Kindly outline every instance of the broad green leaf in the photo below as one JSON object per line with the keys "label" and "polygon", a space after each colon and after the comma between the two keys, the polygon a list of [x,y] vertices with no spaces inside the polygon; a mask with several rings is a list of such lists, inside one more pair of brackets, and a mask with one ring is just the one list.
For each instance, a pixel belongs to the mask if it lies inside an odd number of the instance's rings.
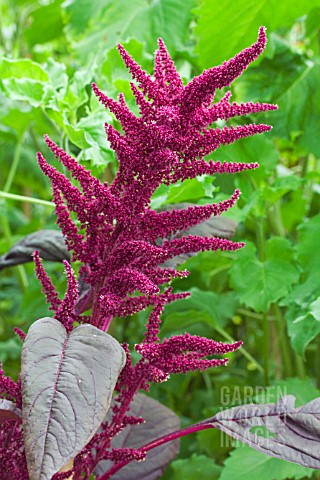
{"label": "broad green leaf", "polygon": [[45,67],[45,69],[48,74],[51,85],[53,86],[59,96],[59,97],[63,98],[68,84],[68,76],[66,72],[66,65],[55,61],[53,58],[49,58]]}
{"label": "broad green leaf", "polygon": [[57,125],[61,127],[66,134],[69,140],[81,149],[88,148],[89,144],[86,142],[83,129],[79,128],[70,123],[69,114],[69,110],[65,109],[61,111],[57,111],[56,109],[46,108],[46,113],[48,114],[49,118],[53,120]]}
{"label": "broad green leaf", "polygon": [[296,398],[296,407],[301,406],[320,396],[320,390],[314,386],[314,382],[309,378],[300,379],[302,378],[293,377],[274,381],[271,385],[266,387],[262,393],[255,395],[254,399],[255,403],[275,403],[279,401],[282,396],[289,395],[294,395]]}
{"label": "broad green leaf", "polygon": [[45,87],[44,83],[28,78],[9,78],[3,80],[3,84],[7,93],[11,99],[23,101],[27,101],[30,105],[34,107],[38,107],[42,102],[45,91]]}
{"label": "broad green leaf", "polygon": [[[185,319],[189,318],[193,321],[201,321],[201,314],[204,322],[208,321],[213,327],[217,326],[223,328],[227,322],[234,315],[237,303],[233,293],[226,293],[220,294],[210,291],[203,291],[193,286],[190,290],[191,295],[188,299],[183,299],[167,305],[165,311],[167,317],[174,313],[181,313],[181,315],[185,314]],[[165,322],[164,328],[169,328],[169,317]],[[196,312],[199,316],[194,316]]]}
{"label": "broad green leaf", "polygon": [[[230,145],[223,146],[216,150],[210,157],[215,160],[226,161],[252,163],[258,162],[261,168],[247,173],[250,173],[256,182],[260,177],[265,178],[266,173],[271,172],[279,162],[280,158],[279,152],[267,133],[262,135],[257,135],[245,139],[241,139]],[[271,123],[275,124],[277,118],[270,116]],[[236,175],[241,177],[244,173]],[[277,116],[277,111],[272,113]],[[263,115],[260,120],[264,121]],[[256,119],[253,115],[252,119]],[[259,172],[263,170],[261,174]]]}
{"label": "broad green leaf", "polygon": [[216,480],[220,479],[220,475],[223,470],[221,466],[217,465],[212,459],[204,455],[192,454],[190,458],[184,459],[179,459],[174,461],[170,466],[170,471],[173,470],[173,472],[170,476],[170,480]]}
{"label": "broad green leaf", "polygon": [[183,182],[179,182],[173,185],[168,186],[162,185],[157,189],[153,196],[152,202],[151,204],[152,208],[158,208],[164,205],[177,203],[188,202],[195,203],[205,197],[207,193],[211,194],[214,189],[212,185],[212,177],[206,177],[204,181],[201,177],[192,179],[188,179]]}
{"label": "broad green leaf", "polygon": [[308,49],[311,48],[314,52],[314,53],[319,55],[320,51],[319,47],[320,47],[318,40],[318,28],[320,21],[320,7],[315,7],[317,8],[312,9],[308,14],[305,21],[306,31],[306,36],[307,36],[310,43],[308,45]]}
{"label": "broad green leaf", "polygon": [[173,55],[174,51],[179,49],[188,38],[189,30],[189,25],[192,18],[191,10],[196,4],[196,0],[162,0],[151,3],[149,15],[150,21],[150,30],[154,36],[162,37],[165,42],[167,47],[170,51],[171,55]]}
{"label": "broad green leaf", "polygon": [[240,444],[236,449],[231,452],[229,457],[225,462],[225,466],[222,471],[222,474],[219,480],[247,480],[251,479],[268,480],[284,480],[288,478],[300,479],[309,478],[313,475],[313,470],[302,466],[279,459],[271,457],[242,444]]}
{"label": "broad green leaf", "polygon": [[8,340],[1,342],[0,343],[0,360],[1,362],[5,362],[8,360],[14,360],[19,358],[21,353],[21,342],[16,338],[9,338]]}
{"label": "broad green leaf", "polygon": [[106,165],[114,160],[114,154],[110,147],[109,143],[106,137],[106,133],[103,125],[107,122],[111,123],[112,118],[109,112],[98,110],[81,119],[76,126],[78,130],[83,132],[84,138],[88,146],[82,151],[82,159],[91,161],[92,165]]}
{"label": "broad green leaf", "polygon": [[161,331],[162,335],[177,335],[186,330],[191,334],[203,336],[210,334],[214,332],[212,325],[213,322],[211,316],[206,312],[202,310],[189,309],[189,310],[174,311],[170,312],[164,316],[164,321],[163,326]]}
{"label": "broad green leaf", "polygon": [[291,191],[296,191],[301,187],[302,183],[302,179],[296,175],[287,174],[287,176],[283,176],[276,178],[274,182],[269,186],[264,189],[263,194],[266,200],[271,204],[277,201],[287,193]]}
{"label": "broad green leaf", "polygon": [[314,152],[318,157],[320,154],[320,148],[316,138],[318,134],[320,127],[320,64],[313,64],[315,65],[306,66],[294,83],[286,83],[285,89],[279,98],[272,99],[279,104],[279,112],[277,116],[277,124],[274,135],[286,137],[292,132],[299,132],[296,143],[300,147],[307,153]]}
{"label": "broad green leaf", "polygon": [[296,226],[304,219],[307,212],[307,206],[308,208],[307,199],[303,195],[301,189],[291,192],[290,196],[286,196],[285,201],[280,204],[282,222],[286,230],[289,232],[293,231]]}
{"label": "broad green leaf", "polygon": [[231,284],[236,291],[240,301],[257,312],[264,312],[268,311],[270,304],[282,298],[289,292],[292,285],[298,280],[299,274],[298,269],[293,261],[294,255],[293,248],[288,240],[278,237],[274,237],[266,242],[265,260],[260,260],[257,258],[254,245],[248,242],[245,247],[237,253],[237,259],[234,261],[230,270]]}
{"label": "broad green leaf", "polygon": [[41,44],[55,40],[63,35],[63,22],[62,22],[60,5],[62,0],[56,0],[46,5],[43,5],[36,9],[34,9],[28,18],[27,28],[24,28],[23,35],[30,47],[31,47],[37,44]]}
{"label": "broad green leaf", "polygon": [[290,337],[293,348],[300,356],[304,356],[305,348],[316,336],[320,334],[320,317],[319,312],[320,296],[306,308],[301,309],[300,305],[291,305],[285,316],[287,323],[288,333]]}
{"label": "broad green leaf", "polygon": [[96,0],[94,3],[90,0],[67,0],[63,2],[62,8],[64,12],[65,18],[65,22],[68,26],[68,29],[72,30],[76,34],[81,34],[87,27],[91,20],[97,16],[101,12],[102,8],[107,4],[106,0]]}
{"label": "broad green leaf", "polygon": [[68,334],[62,324],[53,318],[46,317],[36,321],[30,328],[23,345],[21,368],[24,440],[29,474],[33,480],[46,480],[50,478],[85,446],[97,431],[109,408],[117,378],[125,363],[125,352],[114,338],[91,325],[80,325]]}
{"label": "broad green leaf", "polygon": [[166,43],[172,54],[186,41],[189,30],[189,24],[192,16],[191,9],[196,2],[192,0],[160,0],[156,2],[150,2],[146,0],[133,0],[129,2],[122,0],[116,2],[105,0],[96,2],[94,9],[88,0],[68,0],[64,5],[68,21],[67,33],[75,49],[82,58],[88,57],[98,50],[104,51],[119,42],[126,41],[131,38],[135,38],[139,41],[147,44],[149,52],[156,48],[156,38],[161,36]]}
{"label": "broad green leaf", "polygon": [[[106,77],[110,84],[114,84],[118,79],[124,79],[128,81],[132,81],[132,77],[125,66],[121,56],[116,46],[113,46],[108,52],[105,60],[101,67],[101,74]],[[144,47],[143,43],[140,42],[133,38],[126,42],[121,42],[122,45],[139,64],[144,69],[148,71],[152,69],[152,64],[151,59],[146,60],[146,57],[143,53]]]}
{"label": "broad green leaf", "polygon": [[97,66],[96,55],[91,58],[86,60],[85,66],[77,70],[71,79],[69,83],[67,91],[64,98],[64,102],[69,110],[75,113],[75,109],[87,102],[89,97],[87,91],[86,87],[90,86],[89,88],[91,89],[91,84],[94,77],[95,71]]}
{"label": "broad green leaf", "polygon": [[310,306],[310,312],[316,320],[320,322],[320,297],[314,301]]}
{"label": "broad green leaf", "polygon": [[45,82],[48,80],[48,75],[40,65],[33,61],[28,59],[0,59],[0,77],[2,80],[7,78],[24,79],[28,78],[34,80],[34,81]]}
{"label": "broad green leaf", "polygon": [[[52,124],[42,110],[41,106],[36,108],[33,108],[30,103],[15,100],[4,97],[0,94],[0,96],[2,103],[6,108],[6,113],[2,116],[1,121],[2,124],[9,127],[18,137],[22,137],[25,131],[32,127],[34,132],[41,136],[45,133],[52,134],[53,130]],[[34,149],[33,147],[33,166],[34,164]],[[42,140],[38,139],[40,143]]]}
{"label": "broad green leaf", "polygon": [[273,136],[289,139],[293,136],[296,144],[302,151],[307,153],[312,152],[319,156],[320,150],[317,140],[317,133],[320,127],[320,78],[320,66],[317,61],[313,62],[308,61],[300,54],[293,50],[278,37],[271,37],[275,47],[274,55],[270,58],[264,58],[258,66],[252,68],[244,76],[237,80],[235,87],[236,91],[236,98],[241,101],[262,100],[278,104],[279,108],[278,112],[266,112],[258,116],[267,123],[271,121],[274,126],[272,133]]}
{"label": "broad green leaf", "polygon": [[297,0],[288,6],[287,2],[280,2],[276,0],[263,0],[259,2],[252,0],[237,0],[237,4],[232,0],[226,0],[222,2],[218,0],[203,0],[195,12],[198,17],[195,33],[198,43],[196,51],[199,55],[199,62],[202,68],[207,68],[219,64],[232,57],[244,48],[248,47],[256,40],[259,27],[266,26],[270,32],[285,27],[291,27],[295,19],[307,13],[313,8],[320,6],[320,1],[305,2],[305,0]]}
{"label": "broad green leaf", "polygon": [[302,224],[298,227],[299,237],[297,246],[298,258],[305,270],[309,273],[314,273],[319,275],[320,265],[319,235],[320,229],[320,213],[314,217],[310,219],[308,219]]}
{"label": "broad green leaf", "polygon": [[166,204],[174,203],[178,203],[188,201],[197,201],[205,196],[205,190],[202,182],[196,178],[194,179],[188,179],[182,183],[179,183],[169,187],[168,190],[168,194],[166,200]]}

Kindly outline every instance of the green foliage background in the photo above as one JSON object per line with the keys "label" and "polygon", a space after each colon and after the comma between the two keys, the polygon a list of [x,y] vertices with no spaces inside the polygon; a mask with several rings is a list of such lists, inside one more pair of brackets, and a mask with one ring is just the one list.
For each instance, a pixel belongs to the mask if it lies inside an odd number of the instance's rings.
{"label": "green foliage background", "polygon": [[[50,159],[41,136],[46,133],[100,177],[109,181],[114,177],[116,161],[106,139],[103,125],[105,121],[116,123],[91,94],[90,84],[93,80],[114,99],[121,90],[135,109],[129,86],[129,77],[114,46],[120,41],[146,70],[151,71],[157,36],[163,38],[186,82],[205,68],[221,63],[255,41],[260,24],[268,27],[268,45],[264,55],[231,87],[234,101],[277,102],[280,111],[262,114],[256,119],[275,126],[272,132],[219,149],[210,158],[261,163],[259,170],[207,179],[200,178],[158,191],[153,200],[155,206],[182,201],[205,203],[227,198],[236,186],[242,190],[241,200],[227,215],[239,223],[235,239],[247,241],[247,248],[235,253],[205,253],[190,259],[183,267],[192,271],[189,279],[175,282],[175,290],[192,290],[191,299],[169,305],[164,315],[163,336],[186,331],[222,340],[243,339],[245,348],[231,356],[229,367],[203,373],[177,376],[164,385],[154,387],[151,394],[180,414],[183,426],[211,416],[222,408],[255,401],[275,402],[281,394],[295,394],[299,405],[320,395],[320,197],[319,138],[320,116],[320,0],[224,0],[54,0],[3,0],[0,5],[0,253],[4,253],[24,235],[43,228],[56,228],[48,183],[37,167],[35,152],[41,149]],[[218,431],[204,431],[182,441],[180,455],[162,477],[167,480],[219,479],[224,480],[270,480],[320,478],[316,472],[272,458],[233,442]],[[49,313],[30,264],[0,271],[0,356],[7,372],[16,377],[19,370],[20,343],[13,335],[13,325],[25,329],[36,319]],[[132,345],[141,338],[146,312],[129,319],[121,319],[114,327],[113,334]],[[65,281],[61,266],[48,263],[47,268],[62,293]]]}

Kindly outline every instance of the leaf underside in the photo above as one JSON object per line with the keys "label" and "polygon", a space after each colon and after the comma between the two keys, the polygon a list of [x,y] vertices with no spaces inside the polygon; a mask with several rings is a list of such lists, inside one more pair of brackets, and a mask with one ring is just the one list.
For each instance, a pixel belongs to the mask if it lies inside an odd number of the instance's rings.
{"label": "leaf underside", "polygon": [[[236,407],[220,412],[212,418],[200,423],[209,424],[236,439],[265,454],[299,464],[309,468],[320,469],[320,398],[316,398],[300,408],[294,408],[295,396],[289,395],[283,397],[278,403],[261,405],[251,404]],[[259,434],[253,431],[257,429]]]}
{"label": "leaf underside", "polygon": [[109,408],[117,378],[125,363],[125,353],[121,346],[113,337],[91,325],[80,325],[68,334],[63,325],[55,319],[47,317],[35,322],[30,328],[25,340],[22,352],[21,378],[22,386],[22,412],[25,447],[28,469],[31,480],[48,480],[86,445],[97,431]]}
{"label": "leaf underside", "polygon": [[32,255],[35,250],[38,250],[41,258],[45,260],[55,261],[70,260],[70,256],[62,233],[58,230],[41,230],[28,235],[27,235],[18,242],[5,254],[0,257],[0,270],[4,268],[32,261]]}

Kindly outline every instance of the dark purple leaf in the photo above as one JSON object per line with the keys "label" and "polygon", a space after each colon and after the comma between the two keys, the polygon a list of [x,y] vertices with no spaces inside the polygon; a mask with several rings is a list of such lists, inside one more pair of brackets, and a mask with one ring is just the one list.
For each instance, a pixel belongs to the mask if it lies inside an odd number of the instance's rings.
{"label": "dark purple leaf", "polygon": [[81,272],[78,281],[78,298],[77,303],[75,309],[75,313],[79,315],[92,307],[92,301],[93,295],[92,286],[86,282],[86,272]]}
{"label": "dark purple leaf", "polygon": [[[231,238],[235,233],[238,224],[233,220],[228,218],[212,216],[211,218],[187,230],[176,233],[172,238],[183,237],[181,236],[192,235],[203,237],[214,237]],[[177,256],[163,264],[165,267],[174,268],[182,264],[196,254],[190,253]],[[194,204],[188,203],[181,203],[179,204],[166,205],[162,210],[170,210],[176,209],[178,210],[192,206]],[[163,242],[159,238],[159,242]]]}
{"label": "dark purple leaf", "polygon": [[42,230],[28,235],[18,242],[5,254],[0,257],[0,270],[4,268],[32,261],[32,255],[35,250],[38,250],[41,258],[45,260],[56,261],[69,260],[70,256],[61,231],[57,230]]}
{"label": "dark purple leaf", "polygon": [[21,410],[18,408],[14,402],[4,399],[0,399],[0,424],[6,421],[15,421],[20,420],[21,416]]}
{"label": "dark purple leaf", "polygon": [[[212,236],[218,237],[231,238],[235,233],[237,227],[237,223],[233,219],[217,216],[212,216],[207,220],[185,231],[176,234],[181,236],[190,235],[207,236],[211,237]],[[194,204],[186,202],[181,202],[183,203],[166,205],[158,210],[160,211],[165,211],[180,210],[189,208],[190,206],[194,206]]]}
{"label": "dark purple leaf", "polygon": [[212,418],[200,423],[210,425],[221,430],[227,434],[259,451],[271,456],[276,457],[314,469],[320,469],[320,398],[315,399],[300,408],[294,408],[295,396],[289,395],[284,397],[276,404],[257,405],[251,404],[236,407],[220,412]]}
{"label": "dark purple leaf", "polygon": [[197,235],[203,237],[216,237],[231,238],[235,233],[237,227],[237,223],[233,220],[229,218],[219,217],[212,217],[206,221],[189,229],[187,233],[191,235]]}
{"label": "dark purple leaf", "polygon": [[[145,418],[145,423],[132,426],[128,426],[117,436],[112,441],[111,446],[114,448],[138,448],[166,434],[179,429],[180,425],[180,420],[172,411],[157,401],[142,394],[137,394],[132,403],[128,414]],[[161,477],[164,470],[171,461],[175,458],[179,451],[179,440],[174,441],[164,444],[149,451],[145,461],[141,462],[132,462],[120,470],[112,476],[112,480],[155,480]],[[109,461],[101,461],[95,470],[95,474],[101,475],[107,471],[113,464]],[[110,413],[106,416],[110,418]]]}
{"label": "dark purple leaf", "polygon": [[116,381],[125,361],[125,352],[114,338],[91,325],[79,325],[69,335],[62,324],[55,319],[46,317],[37,321],[30,327],[23,346],[21,372],[23,408],[22,413],[26,455],[29,473],[32,480],[48,480],[73,457],[79,453],[97,431],[109,408]]}

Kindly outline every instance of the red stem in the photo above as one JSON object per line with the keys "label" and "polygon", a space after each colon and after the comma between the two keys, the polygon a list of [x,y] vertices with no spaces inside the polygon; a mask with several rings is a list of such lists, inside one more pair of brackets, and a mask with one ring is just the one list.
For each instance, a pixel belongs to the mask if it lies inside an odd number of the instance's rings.
{"label": "red stem", "polygon": [[[146,452],[163,444],[176,439],[196,432],[202,430],[210,428],[216,428],[211,424],[199,423],[171,433],[154,440],[146,445],[140,447],[139,450],[142,450]],[[125,461],[118,463],[114,465],[106,472],[98,479],[100,480],[107,480],[119,470],[132,461],[130,459],[129,461]]]}

